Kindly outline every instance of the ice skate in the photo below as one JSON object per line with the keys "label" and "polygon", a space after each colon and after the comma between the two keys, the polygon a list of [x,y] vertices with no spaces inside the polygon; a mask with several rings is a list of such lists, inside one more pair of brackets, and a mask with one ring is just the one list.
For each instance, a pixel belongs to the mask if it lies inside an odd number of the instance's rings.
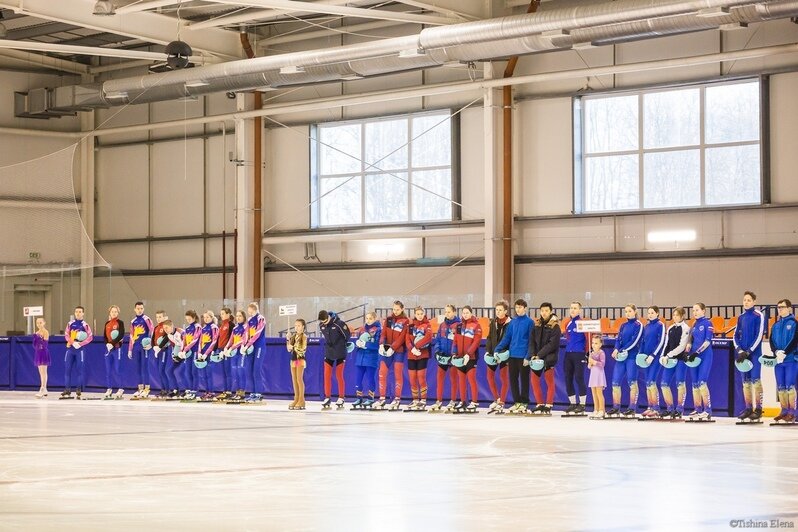
{"label": "ice skate", "polygon": [[432,404],[428,410],[429,413],[440,413],[442,410],[442,402],[440,401],[436,401],[436,402]]}

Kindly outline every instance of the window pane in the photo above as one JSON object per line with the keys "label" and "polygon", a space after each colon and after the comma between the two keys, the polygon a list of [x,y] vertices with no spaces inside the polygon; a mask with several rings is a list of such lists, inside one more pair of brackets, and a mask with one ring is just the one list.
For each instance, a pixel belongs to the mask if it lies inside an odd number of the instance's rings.
{"label": "window pane", "polygon": [[706,202],[710,205],[745,204],[761,202],[760,179],[760,145],[749,145],[706,149]]}
{"label": "window pane", "polygon": [[356,176],[335,178],[320,178],[320,194],[321,198],[319,202],[320,216],[320,226],[361,224],[361,188],[360,177]]}
{"label": "window pane", "polygon": [[622,156],[614,156],[592,157],[586,159],[585,178],[585,205],[587,211],[605,211],[639,209],[639,164],[637,155],[624,155]]}
{"label": "window pane", "polygon": [[658,148],[695,145],[700,144],[700,89],[683,90],[644,94],[644,148]]}
{"label": "window pane", "polygon": [[589,99],[585,101],[585,121],[584,128],[586,153],[602,153],[606,152],[634,150],[638,149],[638,95],[616,97]]}
{"label": "window pane", "polygon": [[644,155],[644,208],[668,208],[700,206],[701,202],[700,177],[700,150],[687,150],[670,152],[648,153]]}
{"label": "window pane", "polygon": [[366,171],[406,169],[408,165],[408,150],[407,146],[408,126],[407,118],[398,120],[382,120],[365,124],[365,137]]}
{"label": "window pane", "polygon": [[447,113],[417,116],[412,119],[412,164],[413,168],[436,166],[446,166],[451,165],[451,120],[447,119],[451,116]]}
{"label": "window pane", "polygon": [[749,141],[758,141],[760,136],[759,111],[760,104],[759,97],[759,82],[752,82],[718,86],[706,88],[706,143],[719,143]]}
{"label": "window pane", "polygon": [[319,157],[321,158],[320,171],[321,175],[352,173],[361,171],[361,124],[350,124],[337,126],[324,126],[319,129],[320,141]]}
{"label": "window pane", "polygon": [[[382,223],[408,221],[408,194],[407,173],[395,173],[395,175],[383,174],[367,175],[365,179],[366,209],[365,223]],[[336,209],[346,208],[339,204]]]}
{"label": "window pane", "polygon": [[417,171],[412,174],[412,220],[417,221],[444,220],[451,220],[452,216],[451,189],[451,171],[448,169],[442,170]]}

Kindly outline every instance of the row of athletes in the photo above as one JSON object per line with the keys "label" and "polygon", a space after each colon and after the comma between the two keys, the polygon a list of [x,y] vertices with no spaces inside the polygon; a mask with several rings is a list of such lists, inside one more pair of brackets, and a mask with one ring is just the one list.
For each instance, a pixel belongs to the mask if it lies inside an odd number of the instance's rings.
{"label": "row of athletes", "polygon": [[[219,320],[212,310],[203,311],[202,318],[193,310],[185,311],[184,324],[180,329],[161,309],[155,313],[155,323],[146,315],[143,302],[137,302],[134,307],[134,315],[130,323],[130,338],[127,349],[127,358],[135,363],[138,385],[132,399],[148,399],[151,389],[148,360],[152,357],[156,361],[160,383],[159,398],[195,399],[200,386],[205,390],[204,399],[234,399],[232,390],[236,390],[235,401],[261,402],[264,389],[261,367],[265,353],[265,318],[260,314],[258,303],[249,303],[246,313],[241,309],[235,313],[229,308],[221,308]],[[91,328],[84,318],[84,308],[79,306],[75,308],[74,317],[65,328],[67,347],[65,354],[65,388],[60,398],[67,399],[72,397],[72,369],[77,369],[76,397],[80,398],[85,382],[85,348],[94,338]],[[118,306],[114,305],[109,308],[109,317],[104,327],[106,380],[107,384],[105,399],[122,399],[125,391],[119,384],[124,355],[122,347],[125,330]],[[210,391],[208,362],[218,362],[222,368],[225,391],[217,397]],[[244,389],[251,391],[245,396]]]}
{"label": "row of athletes", "polygon": [[[343,369],[348,353],[357,348],[356,407],[399,409],[405,362],[408,366],[413,401],[409,409],[426,409],[426,366],[431,353],[438,360],[437,381],[438,398],[431,410],[440,410],[446,375],[452,366],[459,371],[450,378],[452,400],[448,409],[473,411],[477,409],[476,365],[483,332],[470,307],[464,307],[459,318],[453,305],[446,306],[444,321],[434,333],[422,307],[415,309],[412,321],[405,315],[403,303],[396,301],[389,317],[380,324],[372,312],[352,344],[348,327],[334,312],[320,311],[319,320],[325,341],[324,408],[330,407],[333,371],[339,388],[338,406],[343,406]],[[178,330],[162,311],[156,313],[157,326],[153,327],[140,302],[135,305],[127,357],[136,360],[142,380],[134,397],[145,397],[150,393],[145,359],[150,348],[158,360],[162,396],[195,398],[199,379],[205,386],[205,399],[213,398],[207,384],[207,359],[222,363],[226,391],[219,398],[232,398],[253,401],[261,400],[263,391],[261,372],[265,322],[254,302],[232,319],[232,311],[224,308],[220,326],[211,310],[204,313],[202,326],[195,312],[186,312],[186,327]],[[627,322],[621,326],[612,355],[616,362],[612,377],[613,405],[607,415],[636,415],[637,379],[639,368],[644,368],[649,408],[642,414],[647,417],[682,416],[686,394],[685,375],[689,368],[693,383],[694,417],[711,418],[711,405],[707,379],[712,363],[712,325],[705,315],[705,306],[699,302],[692,307],[695,324],[688,328],[683,309],[674,310],[674,323],[666,330],[656,306],[648,307],[648,325],[640,324],[634,304],[625,308]],[[496,317],[491,321],[484,358],[488,365],[488,381],[494,400],[489,410],[503,410],[509,382],[513,397],[512,412],[526,412],[530,380],[537,404],[535,413],[549,414],[554,403],[554,369],[559,353],[560,328],[550,304],[543,303],[536,321],[529,318],[526,301],[519,299],[515,304],[516,317],[510,320],[508,303],[496,303]],[[755,306],[756,296],[748,290],[743,296],[744,313],[739,318],[734,339],[737,369],[742,373],[746,406],[741,419],[758,419],[762,409],[761,364],[775,365],[783,418],[790,422],[795,416],[796,336],[791,302],[785,299],[778,303],[779,319],[770,334],[773,361],[761,356],[765,317]],[[565,413],[580,414],[585,406],[584,364],[589,362],[587,335],[576,332],[576,324],[581,317],[581,303],[575,302],[570,305],[571,319],[566,330],[565,378],[571,405]],[[111,307],[105,328],[108,389],[105,396],[111,396],[116,365],[121,361],[121,339],[124,334],[117,307]],[[293,407],[305,406],[302,374],[307,340],[302,319],[288,341],[295,392]],[[76,308],[75,319],[67,327],[67,396],[70,392],[70,359],[82,361],[82,347],[91,341],[91,330],[82,318],[82,308]],[[395,384],[393,401],[388,405],[386,395],[387,374],[392,365]],[[625,376],[630,392],[629,408],[621,411],[621,383]],[[195,363],[183,365],[184,392],[179,394],[175,369],[187,360]],[[660,385],[667,409],[661,412],[656,383],[661,365],[664,369]],[[670,385],[676,381],[679,399],[674,403]],[[496,388],[495,374],[500,375],[501,391]],[[542,382],[546,382],[546,397],[543,401]],[[168,364],[166,347],[173,360]],[[253,391],[244,398],[245,388]]]}
{"label": "row of athletes", "polygon": [[[565,414],[583,415],[586,403],[585,367],[590,371],[596,417],[638,417],[638,375],[643,370],[648,404],[642,418],[683,418],[686,398],[686,375],[690,373],[694,410],[686,417],[703,422],[713,418],[708,380],[712,366],[714,329],[702,302],[692,306],[693,326],[686,324],[687,312],[680,307],[673,310],[673,323],[667,327],[657,306],[647,307],[647,325],[641,324],[635,304],[625,306],[626,321],[621,326],[611,355],[615,362],[611,380],[613,405],[604,412],[604,362],[600,341],[591,352],[589,334],[577,332],[577,325],[582,316],[582,303],[570,303],[570,320],[565,331],[565,381],[570,404]],[[349,351],[356,349],[355,362],[357,367],[355,408],[400,409],[405,363],[408,367],[412,399],[409,410],[425,410],[427,401],[426,366],[431,355],[437,359],[437,399],[429,410],[477,411],[476,367],[483,331],[470,306],[463,307],[458,317],[454,305],[446,305],[444,320],[434,332],[423,308],[416,308],[412,319],[405,315],[403,303],[396,301],[389,317],[380,324],[373,313],[367,314],[365,326],[356,332],[357,342],[348,343],[349,329],[333,312],[321,311],[319,317],[325,342],[325,387],[324,408],[331,407],[330,371],[335,367],[339,390],[344,390],[343,367]],[[489,411],[504,412],[508,389],[512,392],[511,413],[551,414],[555,392],[554,370],[559,358],[561,331],[551,303],[541,303],[537,319],[529,318],[527,301],[520,299],[515,302],[515,317],[510,318],[508,302],[497,302],[486,339],[487,378],[493,400]],[[748,290],[743,295],[743,313],[739,316],[734,336],[735,366],[741,374],[745,407],[738,417],[744,421],[757,421],[762,415],[762,365],[775,367],[781,412],[775,421],[795,422],[798,339],[791,301],[784,299],[777,304],[779,318],[770,332],[771,355],[763,355],[762,342],[766,332],[765,315],[755,307],[756,295]],[[451,402],[444,408],[442,402],[446,375],[452,368],[457,371],[450,376]],[[388,403],[386,381],[392,367],[395,385],[392,402]],[[621,404],[623,382],[629,388],[629,402],[625,409]],[[296,333],[287,340],[288,350],[302,336]],[[529,383],[533,390],[536,406],[530,410]],[[339,392],[337,407],[344,405],[343,392]],[[666,408],[660,407],[660,391]],[[671,386],[676,385],[676,400]],[[499,374],[500,389],[495,385]]]}

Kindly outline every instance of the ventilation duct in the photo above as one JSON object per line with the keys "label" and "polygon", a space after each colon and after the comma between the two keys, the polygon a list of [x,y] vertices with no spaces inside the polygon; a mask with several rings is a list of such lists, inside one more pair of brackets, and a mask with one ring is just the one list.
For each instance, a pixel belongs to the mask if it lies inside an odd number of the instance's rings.
{"label": "ventilation duct", "polygon": [[[668,1],[662,0],[619,0],[566,7],[554,7],[534,13],[425,29],[415,35],[329,49],[315,50],[242,60],[178,71],[112,80],[99,84],[53,88],[54,97],[50,98],[54,115],[91,108],[178,99],[212,93],[292,86],[373,76],[434,67],[453,62],[468,62],[563,49],[585,44],[602,45],[717,28],[723,25],[759,22],[798,15],[798,0],[761,2],[725,0]],[[698,16],[700,10],[729,7],[728,14],[707,18]]]}

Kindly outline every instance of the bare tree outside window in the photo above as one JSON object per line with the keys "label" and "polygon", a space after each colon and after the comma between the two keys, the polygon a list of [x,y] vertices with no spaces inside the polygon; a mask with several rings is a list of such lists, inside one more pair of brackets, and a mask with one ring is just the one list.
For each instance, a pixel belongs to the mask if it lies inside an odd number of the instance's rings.
{"label": "bare tree outside window", "polygon": [[452,220],[453,214],[452,136],[451,113],[447,110],[365,120],[319,124],[315,125],[311,163],[314,206],[313,227]]}
{"label": "bare tree outside window", "polygon": [[710,84],[680,88],[648,90],[631,94],[582,96],[581,130],[582,138],[577,140],[582,147],[581,167],[582,187],[574,187],[584,195],[576,201],[584,212],[606,212],[651,209],[686,208],[761,203],[760,121],[760,84],[757,79],[739,82]]}

